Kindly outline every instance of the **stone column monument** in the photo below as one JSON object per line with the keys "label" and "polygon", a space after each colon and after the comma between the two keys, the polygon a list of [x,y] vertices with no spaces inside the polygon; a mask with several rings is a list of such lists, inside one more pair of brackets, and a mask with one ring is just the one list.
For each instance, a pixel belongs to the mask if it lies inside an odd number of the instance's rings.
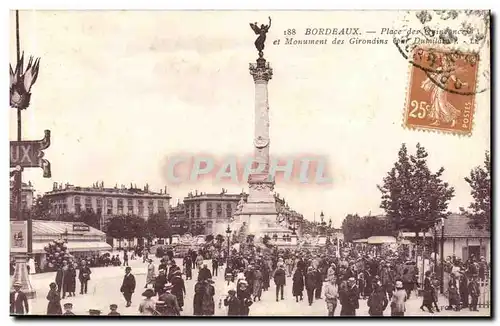
{"label": "stone column monument", "polygon": [[249,194],[246,202],[237,213],[240,222],[246,222],[248,233],[260,237],[265,229],[272,225],[276,225],[277,210],[273,193],[274,187],[274,179],[269,176],[269,161],[270,149],[268,87],[268,82],[272,79],[273,71],[269,64],[263,56],[264,43],[266,36],[271,24],[271,20],[269,17],[269,25],[262,25],[259,28],[256,23],[250,25],[256,34],[259,35],[255,43],[259,56],[255,63],[251,63],[249,68],[255,84],[255,132],[253,144],[254,146],[254,159],[256,163],[260,165],[256,172],[249,175]]}

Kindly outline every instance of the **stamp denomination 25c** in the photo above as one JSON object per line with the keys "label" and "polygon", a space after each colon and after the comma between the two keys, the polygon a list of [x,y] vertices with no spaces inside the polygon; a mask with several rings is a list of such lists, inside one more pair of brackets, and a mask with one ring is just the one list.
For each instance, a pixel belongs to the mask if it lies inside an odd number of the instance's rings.
{"label": "stamp denomination 25c", "polygon": [[472,131],[475,105],[475,95],[479,56],[474,53],[466,53],[450,50],[441,50],[430,48],[416,47],[413,52],[413,59],[411,65],[408,91],[404,119],[404,123],[407,128],[441,131],[455,134],[470,135]]}

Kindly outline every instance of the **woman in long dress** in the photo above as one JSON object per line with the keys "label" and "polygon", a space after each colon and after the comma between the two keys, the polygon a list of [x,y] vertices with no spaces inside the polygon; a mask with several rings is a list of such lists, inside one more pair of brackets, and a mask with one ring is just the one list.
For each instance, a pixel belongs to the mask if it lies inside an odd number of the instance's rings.
{"label": "woman in long dress", "polygon": [[262,290],[263,278],[262,272],[258,269],[255,269],[254,273],[255,279],[254,277],[253,290],[253,301],[256,301],[256,299],[260,299],[258,300],[261,301]]}
{"label": "woman in long dress", "polygon": [[48,301],[47,311],[47,315],[62,315],[62,309],[60,301],[61,300],[59,292],[58,292],[56,283],[53,282],[49,284],[50,289],[46,297]]}
{"label": "woman in long dress", "polygon": [[142,296],[147,297],[140,303],[139,308],[139,312],[143,315],[153,315],[156,310],[156,306],[155,301],[151,298],[155,295],[153,290],[151,289],[146,289],[142,294]]}
{"label": "woman in long dress", "polygon": [[150,284],[153,284],[156,276],[155,269],[152,258],[148,260],[147,272],[145,288]]}

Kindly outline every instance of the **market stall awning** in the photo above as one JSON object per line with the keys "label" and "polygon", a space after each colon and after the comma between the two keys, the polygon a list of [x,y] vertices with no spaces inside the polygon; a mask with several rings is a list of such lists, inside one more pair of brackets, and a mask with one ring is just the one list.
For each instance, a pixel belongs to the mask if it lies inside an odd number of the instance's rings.
{"label": "market stall awning", "polygon": [[367,239],[368,244],[385,244],[396,243],[397,241],[395,237],[389,236],[372,236]]}
{"label": "market stall awning", "polygon": [[87,242],[81,241],[83,242],[68,242],[67,245],[70,252],[75,251],[79,252],[90,251],[108,251],[112,249],[110,245],[105,242]]}
{"label": "market stall awning", "polygon": [[356,239],[358,240],[354,240],[351,242],[356,243],[367,243],[368,241],[368,239]]}

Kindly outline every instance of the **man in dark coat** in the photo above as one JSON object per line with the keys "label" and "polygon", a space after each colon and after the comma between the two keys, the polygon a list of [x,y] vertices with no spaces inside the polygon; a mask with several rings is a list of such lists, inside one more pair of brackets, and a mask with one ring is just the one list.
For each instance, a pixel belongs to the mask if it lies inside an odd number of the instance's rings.
{"label": "man in dark coat", "polygon": [[219,264],[218,257],[214,257],[212,260],[212,275],[214,276],[218,276],[218,270]]}
{"label": "man in dark coat", "polygon": [[286,283],[286,274],[283,263],[279,263],[276,270],[274,274],[274,280],[276,287],[276,300],[278,303],[279,299],[279,295],[281,291],[281,300],[284,300],[284,287]]}
{"label": "man in dark coat", "polygon": [[125,274],[120,291],[123,295],[126,301],[126,307],[130,307],[131,305],[131,298],[133,293],[134,293],[136,285],[135,277],[131,273],[131,267],[127,266],[125,270]]}
{"label": "man in dark coat", "polygon": [[207,264],[203,264],[203,266],[199,271],[198,277],[198,281],[200,281],[207,280],[212,278],[212,275],[210,271],[207,266]]}
{"label": "man in dark coat", "polygon": [[160,269],[159,271],[159,275],[155,278],[154,285],[154,289],[158,296],[160,296],[164,291],[164,287],[168,282],[166,274],[164,269]]}
{"label": "man in dark coat", "polygon": [[341,290],[339,294],[340,300],[342,306],[340,316],[356,316],[356,311],[359,307],[359,295],[358,290],[356,286],[355,279],[352,277],[347,280],[347,287]]}
{"label": "man in dark coat", "polygon": [[82,260],[80,269],[79,270],[79,276],[78,276],[81,286],[80,294],[87,294],[88,286],[88,282],[90,279],[91,270],[90,269],[87,265],[85,260]]}
{"label": "man in dark coat", "polygon": [[171,263],[171,265],[168,271],[167,278],[167,279],[170,283],[172,278],[174,274],[174,273],[178,271],[181,272],[181,270],[179,266],[177,266],[175,260],[172,260]]}
{"label": "man in dark coat", "polygon": [[27,298],[25,293],[20,290],[22,286],[20,282],[16,282],[13,284],[14,290],[15,291],[10,293],[10,314],[19,315],[29,314],[29,307]]}
{"label": "man in dark coat", "polygon": [[224,306],[228,306],[228,311],[227,315],[230,316],[236,316],[240,315],[241,309],[241,302],[236,296],[236,291],[232,289],[231,288],[228,292],[228,296],[224,299]]}
{"label": "man in dark coat", "polygon": [[159,297],[159,301],[162,302],[162,315],[169,316],[179,316],[182,309],[179,305],[177,298],[174,294],[171,293],[172,288],[171,284],[167,283],[164,288],[164,293]]}
{"label": "man in dark coat", "polygon": [[368,312],[370,316],[383,316],[383,313],[387,306],[388,302],[387,296],[385,290],[381,286],[381,282],[379,281],[373,284],[374,289],[369,298],[367,304],[369,308]]}
{"label": "man in dark coat", "polygon": [[186,256],[184,258],[183,263],[185,270],[186,280],[188,280],[192,279],[192,261],[190,255],[191,254],[186,254]]}
{"label": "man in dark coat", "polygon": [[314,297],[314,291],[316,287],[316,278],[314,270],[312,266],[309,266],[308,269],[305,279],[305,286],[308,299],[308,302],[310,306],[312,305]]}
{"label": "man in dark coat", "polygon": [[318,299],[322,299],[321,295],[323,283],[324,278],[320,269],[318,268],[314,270],[316,287],[315,288],[315,299],[320,300]]}
{"label": "man in dark coat", "polygon": [[171,294],[175,295],[177,299],[178,305],[181,311],[183,310],[184,302],[184,297],[186,293],[185,285],[183,280],[181,271],[175,271],[173,275],[171,282],[172,287],[171,290]]}
{"label": "man in dark coat", "polygon": [[471,302],[468,308],[472,311],[478,311],[477,307],[479,295],[480,295],[480,289],[479,285],[477,281],[477,277],[478,276],[474,275],[471,281],[468,285],[468,293],[470,294],[471,298]]}

